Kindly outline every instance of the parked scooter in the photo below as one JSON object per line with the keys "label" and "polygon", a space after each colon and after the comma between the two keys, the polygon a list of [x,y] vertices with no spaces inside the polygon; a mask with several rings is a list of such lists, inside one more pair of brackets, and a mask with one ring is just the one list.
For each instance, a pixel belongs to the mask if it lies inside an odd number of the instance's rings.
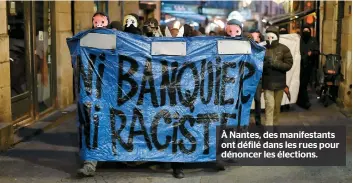
{"label": "parked scooter", "polygon": [[341,61],[341,56],[336,54],[321,54],[319,55],[324,55],[326,57],[326,61],[323,65],[323,69],[320,76],[319,81],[320,85],[318,93],[321,101],[326,108],[329,105],[330,101],[335,101],[337,97],[337,93],[341,74],[340,75]]}

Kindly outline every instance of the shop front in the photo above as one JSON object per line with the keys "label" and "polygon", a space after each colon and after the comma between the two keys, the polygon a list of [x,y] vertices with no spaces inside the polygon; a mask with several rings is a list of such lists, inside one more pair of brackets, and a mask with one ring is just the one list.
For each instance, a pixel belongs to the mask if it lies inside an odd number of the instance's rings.
{"label": "shop front", "polygon": [[221,6],[216,6],[223,3],[219,2],[211,2],[208,4],[200,4],[197,2],[188,2],[176,3],[168,1],[163,1],[161,4],[161,25],[167,25],[175,20],[179,21],[183,24],[188,24],[194,27],[195,30],[198,30],[199,27],[206,27],[206,33],[213,31],[217,29],[224,28],[224,24],[226,21],[228,15],[231,10]]}
{"label": "shop front", "polygon": [[296,33],[300,34],[303,25],[307,25],[311,27],[312,31],[312,36],[315,37],[319,38],[319,30],[318,32],[319,26],[319,11],[318,13],[319,2],[311,1],[293,1],[290,5],[290,11],[285,14],[274,16],[268,19],[264,19],[263,23],[272,25],[276,25],[287,28],[290,34],[291,33]]}
{"label": "shop front", "polygon": [[12,118],[15,129],[22,126],[25,126],[53,111],[56,103],[56,80],[54,77],[56,74],[55,60],[53,56],[54,45],[52,37],[53,24],[52,19],[52,11],[54,2],[46,1],[38,1],[34,2],[26,1],[6,1],[9,42],[10,62],[11,98],[11,102]]}

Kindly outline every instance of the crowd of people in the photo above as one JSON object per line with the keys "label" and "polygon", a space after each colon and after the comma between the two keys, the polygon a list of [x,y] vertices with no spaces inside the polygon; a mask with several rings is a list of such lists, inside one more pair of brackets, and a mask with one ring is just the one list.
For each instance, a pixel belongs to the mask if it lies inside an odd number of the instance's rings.
{"label": "crowd of people", "polygon": [[[289,88],[286,84],[286,72],[292,68],[293,62],[293,58],[289,48],[286,45],[279,43],[280,34],[288,34],[288,30],[284,27],[269,26],[264,34],[257,30],[252,30],[246,33],[243,30],[242,23],[235,19],[227,21],[224,31],[218,32],[209,31],[209,36],[221,36],[238,37],[246,39],[252,39],[258,44],[265,41],[266,52],[263,63],[263,74],[256,91],[254,99],[255,103],[255,117],[256,125],[273,126],[279,125],[279,114],[281,110],[281,103],[284,93],[290,98]],[[140,28],[138,16],[134,14],[125,15],[123,23],[116,21],[110,21],[108,16],[103,13],[95,13],[92,18],[92,28],[108,28],[149,37],[187,37],[205,35],[204,29],[194,30],[189,24],[181,25],[175,22],[172,28],[160,26],[156,19],[151,18],[144,22],[142,28]],[[300,45],[301,61],[300,86],[297,104],[305,109],[309,109],[310,105],[307,88],[309,83],[310,74],[315,64],[315,59],[318,55],[318,45],[314,38],[311,37],[310,27],[304,26],[302,33]],[[81,176],[93,176],[96,169],[97,161],[85,161],[83,167],[77,171]],[[172,163],[173,176],[177,178],[184,178],[183,167],[184,163]],[[265,121],[262,125],[261,118],[261,94],[264,93],[265,105]],[[225,170],[223,164],[217,164],[216,168],[219,170]]]}

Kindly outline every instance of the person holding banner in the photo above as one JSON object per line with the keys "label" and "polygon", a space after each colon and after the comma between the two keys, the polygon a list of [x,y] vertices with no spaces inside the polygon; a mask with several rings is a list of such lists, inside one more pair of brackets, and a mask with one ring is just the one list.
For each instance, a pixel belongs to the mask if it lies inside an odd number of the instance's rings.
{"label": "person holding banner", "polygon": [[241,22],[235,19],[232,19],[228,21],[226,26],[225,29],[226,36],[233,37],[241,37],[243,34],[242,29],[243,27]]}
{"label": "person holding banner", "polygon": [[163,35],[159,26],[158,21],[154,18],[150,18],[144,23],[143,28],[143,32],[145,36],[150,37],[163,37]]}
{"label": "person holding banner", "polygon": [[[107,14],[100,12],[98,12],[94,14],[92,18],[92,29],[101,28],[106,28],[109,26],[110,28],[110,21],[108,15],[105,15]],[[98,163],[97,161],[85,160],[83,163],[83,167],[77,170],[77,175],[81,177],[92,176],[94,176],[96,169],[97,163]],[[81,125],[82,124],[88,123],[85,121],[80,121]]]}
{"label": "person holding banner", "polygon": [[[255,105],[255,120],[256,126],[261,126],[261,100],[262,86],[262,82],[261,77],[254,97]],[[259,30],[252,30],[251,32],[250,30],[251,37],[256,43],[260,43],[261,41],[261,34]]]}
{"label": "person holding banner", "polygon": [[133,14],[129,14],[124,17],[123,28],[124,32],[129,32],[127,33],[142,35],[141,30],[139,28],[139,20],[138,22],[139,18],[138,15],[131,13]]}
{"label": "person holding banner", "polygon": [[107,28],[110,23],[110,21],[109,16],[102,12],[98,12],[94,14],[92,18],[92,29],[97,28]]}
{"label": "person holding banner", "polygon": [[290,70],[293,64],[293,58],[289,48],[283,44],[279,43],[279,31],[278,27],[270,26],[266,31],[266,35],[265,37],[267,50],[265,55],[263,69],[262,86],[264,90],[265,108],[265,126],[274,126],[279,125],[279,120],[278,120],[280,112],[281,103],[283,96],[283,91],[286,86],[286,72]]}
{"label": "person holding banner", "polygon": [[[239,21],[235,19],[232,19],[228,21],[226,26],[224,30],[225,32],[224,31],[225,36],[232,37],[239,37],[237,38],[244,36],[242,23]],[[224,171],[225,169],[225,163],[220,156],[221,156],[221,154],[217,154],[218,158],[219,157],[217,161],[216,159],[216,164],[215,169],[218,171]],[[225,143],[227,143],[225,139],[221,139],[218,143],[218,145],[217,149],[222,149],[220,145],[220,144]],[[247,39],[249,39],[248,37]]]}
{"label": "person holding banner", "polygon": [[123,31],[122,26],[122,24],[118,21],[112,21],[110,25],[109,24],[109,28],[114,30]]}
{"label": "person holding banner", "polygon": [[[162,33],[161,33],[159,25],[157,20],[153,18],[151,18],[147,20],[144,25],[144,32],[145,36],[150,37],[163,37]],[[173,176],[176,178],[182,178],[184,177],[183,168],[183,163],[173,162],[172,161],[171,166],[173,170]],[[184,33],[184,37],[188,37],[185,35]]]}

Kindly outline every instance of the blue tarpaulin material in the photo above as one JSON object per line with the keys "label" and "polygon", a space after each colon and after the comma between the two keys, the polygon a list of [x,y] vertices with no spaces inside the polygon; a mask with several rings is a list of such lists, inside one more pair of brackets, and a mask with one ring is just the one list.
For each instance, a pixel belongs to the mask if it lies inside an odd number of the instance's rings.
{"label": "blue tarpaulin material", "polygon": [[[76,74],[79,95],[78,102],[78,122],[80,138],[80,153],[82,158],[86,160],[111,161],[150,161],[173,162],[207,162],[216,160],[216,126],[221,124],[247,126],[249,122],[251,104],[261,75],[265,48],[250,41],[251,54],[219,54],[218,42],[226,39],[235,40],[235,38],[218,37],[160,38],[152,38],[106,29],[94,29],[82,32],[67,40]],[[172,56],[151,54],[152,46],[156,42],[186,42],[186,55]],[[116,46],[107,49],[97,48],[79,43],[90,33],[113,36],[116,41]]]}

